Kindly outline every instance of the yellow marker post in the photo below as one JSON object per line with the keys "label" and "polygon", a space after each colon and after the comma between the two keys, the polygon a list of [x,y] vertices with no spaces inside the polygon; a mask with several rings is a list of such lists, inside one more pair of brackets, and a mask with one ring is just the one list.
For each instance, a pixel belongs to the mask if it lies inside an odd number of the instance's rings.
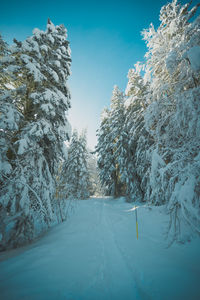
{"label": "yellow marker post", "polygon": [[137,213],[137,208],[135,208],[136,224],[136,228],[137,240],[138,238],[138,226]]}

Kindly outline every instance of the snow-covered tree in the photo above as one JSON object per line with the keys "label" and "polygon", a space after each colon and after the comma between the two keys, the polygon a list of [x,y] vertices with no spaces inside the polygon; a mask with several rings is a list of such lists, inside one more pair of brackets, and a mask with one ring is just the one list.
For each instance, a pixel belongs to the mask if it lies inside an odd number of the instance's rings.
{"label": "snow-covered tree", "polygon": [[3,39],[0,33],[0,89],[5,88],[5,85],[3,84],[7,83],[7,75],[9,75],[4,72],[4,56],[5,58],[8,54],[8,46],[7,44]]}
{"label": "snow-covered tree", "polygon": [[87,162],[90,179],[90,195],[96,195],[94,196],[104,195],[104,191],[101,186],[98,170],[97,162],[97,158],[95,154],[91,151],[88,151],[88,158]]}
{"label": "snow-covered tree", "polygon": [[125,146],[126,138],[125,136],[124,138],[124,124],[125,120],[124,107],[124,96],[117,86],[114,86],[113,93],[111,98],[110,113],[110,122],[111,130],[110,134],[113,152],[113,159],[115,166],[115,170],[112,176],[113,183],[112,188],[112,194],[116,197],[122,194],[123,194],[124,187],[121,178],[120,165],[121,167],[121,159],[124,155],[126,150],[126,144]]}
{"label": "snow-covered tree", "polygon": [[146,129],[154,138],[155,142],[151,150],[152,155],[151,164],[149,171],[151,188],[150,201],[157,204],[164,203],[168,203],[168,208],[171,214],[172,221],[170,229],[175,233],[174,237],[181,236],[179,224],[183,221],[189,223],[194,230],[200,232],[199,182],[200,173],[199,162],[199,148],[200,140],[199,136],[200,128],[199,118],[200,114],[200,107],[198,103],[200,95],[200,83],[199,79],[200,63],[200,37],[199,33],[200,23],[200,17],[194,18],[198,5],[190,9],[191,2],[182,6],[176,0],[162,7],[160,14],[161,23],[157,31],[152,25],[149,30],[144,32],[144,37],[147,42],[148,49],[147,58],[147,71],[146,75],[151,75],[151,102],[145,114]]}
{"label": "snow-covered tree", "polygon": [[71,63],[70,52],[68,45],[66,30],[63,25],[54,26],[49,19],[46,32],[35,29],[32,36],[25,40],[23,43],[15,41],[16,45],[12,48],[12,54],[15,58],[16,62],[20,69],[17,74],[25,85],[21,94],[19,108],[21,108],[26,121],[32,120],[31,128],[28,129],[32,137],[36,132],[37,140],[40,140],[41,145],[44,150],[44,155],[52,172],[56,161],[62,153],[63,149],[63,142],[69,138],[69,127],[66,116],[66,112],[70,107],[70,94],[66,82],[70,72],[69,68]]}
{"label": "snow-covered tree", "polygon": [[[15,150],[13,145],[15,141],[15,133],[19,130],[20,126],[23,116],[18,110],[16,106],[16,92],[11,84],[11,79],[12,75],[10,70],[7,69],[8,65],[12,60],[10,57],[9,52],[8,46],[3,40],[0,35],[0,220],[1,218],[0,233],[1,238],[0,241],[0,250],[8,241],[8,237],[6,233],[8,231],[7,227],[12,228],[13,218],[7,213],[12,209],[11,204],[7,200],[3,198],[4,193],[8,194],[8,193],[12,194],[11,182],[15,168],[14,160],[16,156]],[[16,217],[16,214],[13,215]]]}
{"label": "snow-covered tree", "polygon": [[147,133],[144,128],[144,110],[147,104],[147,87],[144,82],[142,77],[140,76],[138,68],[139,64],[135,64],[135,69],[130,69],[128,75],[128,82],[127,86],[126,91],[127,98],[124,105],[124,113],[125,117],[123,130],[122,137],[120,142],[121,152],[119,165],[120,167],[121,180],[126,184],[126,195],[129,199],[129,201],[137,200],[139,201],[144,200],[144,193],[142,189],[142,184],[144,181],[145,176],[144,157],[145,148],[141,149],[141,140],[145,139],[146,144],[148,144],[147,137]]}
{"label": "snow-covered tree", "polygon": [[[22,42],[15,41],[15,45],[11,47],[11,57],[3,59],[4,67],[4,72],[11,72],[16,84],[9,93],[5,89],[2,93],[3,99],[9,99],[9,110],[4,108],[5,113],[3,123],[7,119],[10,127],[10,119],[15,124],[12,130],[12,137],[2,154],[4,158],[6,156],[9,163],[12,167],[12,172],[7,177],[3,174],[3,186],[1,190],[1,205],[6,208],[10,216],[20,215],[14,227],[13,234],[9,238],[11,243],[15,244],[23,242],[30,239],[38,233],[36,228],[44,228],[50,225],[57,212],[58,206],[55,195],[55,190],[56,182],[55,178],[57,170],[59,167],[60,158],[64,158],[64,141],[68,139],[70,135],[70,127],[66,116],[66,112],[70,107],[70,94],[66,83],[67,79],[70,74],[70,66],[71,62],[70,51],[68,44],[66,30],[63,25],[54,26],[49,19],[46,31],[34,30],[33,35]],[[2,128],[2,135],[8,136],[6,129]],[[13,118],[10,118],[11,111]]]}
{"label": "snow-covered tree", "polygon": [[63,174],[64,180],[66,184],[67,198],[72,197],[78,199],[87,199],[90,195],[90,189],[89,172],[87,163],[88,155],[87,145],[86,138],[86,134],[84,131],[79,137],[76,129],[72,135],[72,136],[68,151],[68,158],[63,169]]}
{"label": "snow-covered tree", "polygon": [[190,9],[191,2],[183,6],[175,0],[162,7],[160,14],[161,24],[156,31],[152,24],[149,29],[143,32],[148,48],[144,79],[138,73],[140,66],[136,64],[136,70],[130,70],[128,76],[129,80],[126,91],[127,99],[120,115],[119,110],[115,104],[111,109],[104,112],[98,136],[97,151],[101,182],[111,189],[115,185],[114,174],[119,173],[116,177],[125,185],[126,195],[136,199],[142,199],[156,205],[166,204],[171,217],[169,229],[169,234],[173,233],[172,240],[180,238],[184,241],[183,223],[188,223],[195,232],[200,232],[199,180],[200,176],[200,135],[200,108],[199,104],[200,92],[200,34],[200,17],[195,17],[199,4]]}
{"label": "snow-covered tree", "polygon": [[[103,116],[100,129],[98,133],[98,143],[97,147],[98,159],[98,164],[100,171],[100,177],[102,184],[106,186],[111,195],[117,196],[121,195],[125,195],[129,201],[139,200],[143,200],[143,192],[141,187],[146,169],[140,167],[138,163],[145,149],[140,150],[140,155],[137,155],[136,150],[141,136],[148,135],[144,128],[144,121],[143,112],[146,105],[147,88],[137,70],[131,69],[128,76],[129,79],[126,91],[128,98],[125,100],[123,93],[119,91],[118,87],[114,86],[113,94],[111,100],[111,106],[110,111],[105,110],[102,115]],[[135,68],[139,68],[139,64],[137,64]]]}
{"label": "snow-covered tree", "polygon": [[1,33],[0,34],[0,50],[1,56],[6,54],[7,52],[8,47],[7,43],[3,40]]}
{"label": "snow-covered tree", "polygon": [[117,86],[114,86],[113,92],[111,100],[110,111],[107,109],[104,110],[102,114],[102,121],[97,135],[98,137],[98,142],[96,150],[98,154],[98,165],[100,172],[100,179],[102,183],[106,188],[110,194],[116,197],[123,193],[123,185],[120,178],[120,156],[122,151],[121,146],[122,145],[121,141],[125,116],[124,115],[124,97],[122,93]]}
{"label": "snow-covered tree", "polygon": [[111,129],[110,124],[110,112],[108,108],[105,108],[102,113],[101,116],[101,122],[100,127],[97,131],[98,142],[96,148],[96,152],[98,156],[98,160],[97,162],[99,171],[99,175],[102,186],[104,185],[106,190],[110,193],[112,182],[112,173],[114,169],[115,171],[115,165],[113,161],[113,151],[111,142],[110,137],[111,137],[110,132]]}

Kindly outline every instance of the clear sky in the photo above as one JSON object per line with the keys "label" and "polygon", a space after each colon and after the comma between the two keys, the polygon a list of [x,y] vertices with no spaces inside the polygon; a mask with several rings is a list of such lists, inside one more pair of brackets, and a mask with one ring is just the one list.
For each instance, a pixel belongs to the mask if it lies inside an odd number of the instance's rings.
{"label": "clear sky", "polygon": [[[72,96],[71,102],[73,107],[69,112],[69,117],[72,127],[76,127],[79,131],[83,128],[87,128],[88,134],[88,146],[93,149],[96,142],[96,131],[100,122],[100,114],[104,107],[109,105],[113,87],[116,83],[122,91],[126,88],[128,70],[138,61],[144,61],[144,55],[146,51],[146,46],[141,36],[141,32],[144,28],[148,28],[151,22],[157,27],[159,23],[159,14],[160,8],[168,2],[165,0],[145,0],[141,1],[129,0],[103,0],[99,1],[91,0],[47,0],[36,0],[32,1],[18,0],[1,0],[0,11],[0,31],[3,37],[7,42],[11,43],[14,37],[19,40],[23,40],[32,34],[32,30],[36,27],[45,31],[48,16],[55,25],[64,24],[68,31],[68,38],[72,52],[72,74],[69,80],[69,85]],[[190,1],[181,1],[183,3]]]}

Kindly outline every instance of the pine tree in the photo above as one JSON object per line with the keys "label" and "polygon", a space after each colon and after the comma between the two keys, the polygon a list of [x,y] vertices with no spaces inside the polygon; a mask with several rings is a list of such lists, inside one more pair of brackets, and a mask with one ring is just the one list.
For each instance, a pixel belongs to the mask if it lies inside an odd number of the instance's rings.
{"label": "pine tree", "polygon": [[8,46],[3,40],[0,35],[0,217],[1,221],[0,228],[1,241],[0,242],[0,248],[4,249],[5,245],[8,240],[7,234],[8,228],[13,221],[13,219],[8,212],[13,211],[12,205],[8,200],[8,194],[12,194],[11,184],[10,183],[14,175],[15,167],[14,158],[17,156],[14,152],[13,143],[15,136],[15,132],[19,130],[20,124],[23,117],[21,113],[18,110],[15,104],[16,100],[16,93],[11,84],[12,75],[11,71],[7,69],[8,65],[12,60],[9,54],[10,54]]}
{"label": "pine tree", "polygon": [[125,140],[123,135],[124,131],[124,123],[125,119],[124,108],[124,96],[117,86],[114,86],[113,92],[111,100],[110,120],[111,132],[111,138],[113,153],[113,160],[115,164],[115,170],[112,176],[113,184],[112,191],[112,195],[116,196],[115,197],[119,196],[123,194],[123,186],[121,178],[120,168],[121,162],[121,157],[123,154],[125,148],[124,141]]}
{"label": "pine tree", "polygon": [[[120,167],[121,179],[126,185],[126,195],[130,201],[137,200],[139,201],[144,200],[144,193],[145,187],[142,188],[145,176],[145,174],[143,156],[141,160],[141,157],[144,153],[145,149],[140,149],[139,144],[144,137],[147,144],[147,133],[144,128],[144,110],[146,106],[147,87],[144,83],[143,79],[140,75],[139,72],[134,69],[130,69],[128,75],[128,82],[126,90],[126,94],[128,97],[125,102],[125,115],[124,128],[123,133],[124,139],[122,139],[121,146],[125,150],[120,152],[122,152]],[[135,67],[137,68],[138,63]],[[141,166],[142,163],[143,169]]]}
{"label": "pine tree", "polygon": [[102,111],[101,118],[101,122],[100,127],[97,132],[98,142],[96,147],[96,151],[98,158],[97,165],[98,163],[99,175],[101,184],[105,187],[106,193],[110,194],[111,192],[111,188],[113,183],[112,180],[112,173],[115,169],[115,165],[113,161],[113,151],[111,141],[111,136],[110,131],[111,133],[110,118],[110,111],[106,108]]}
{"label": "pine tree", "polygon": [[1,191],[1,200],[5,205],[10,215],[19,214],[15,227],[8,243],[19,244],[27,240],[31,239],[38,234],[36,227],[43,229],[51,224],[56,214],[58,207],[55,195],[56,179],[55,181],[56,174],[60,161],[64,156],[64,141],[68,139],[70,134],[70,127],[66,117],[66,112],[70,107],[70,94],[66,82],[70,72],[69,68],[71,63],[70,52],[68,45],[66,30],[63,25],[55,26],[48,20],[47,31],[34,30],[33,35],[22,42],[15,41],[15,45],[11,49],[11,53],[10,58],[5,60],[7,64],[5,71],[12,71],[12,75],[15,80],[17,86],[10,93],[10,102],[14,103],[14,107],[20,117],[20,123],[12,133],[12,137],[10,141],[11,145],[4,156],[6,155],[12,167],[12,173],[7,180],[4,175],[5,186]]}
{"label": "pine tree", "polygon": [[99,195],[104,195],[105,192],[104,191],[101,186],[98,170],[97,162],[97,158],[95,154],[91,151],[88,151],[88,162],[87,160],[89,174],[90,180],[90,195],[101,196]]}
{"label": "pine tree", "polygon": [[111,100],[111,104],[110,111],[106,109],[102,115],[102,120],[99,132],[98,133],[98,142],[96,150],[98,154],[98,165],[100,172],[100,179],[102,183],[108,191],[108,193],[115,197],[120,196],[123,192],[123,185],[121,181],[120,176],[121,176],[119,166],[120,168],[121,142],[121,134],[123,133],[124,115],[124,98],[122,93],[117,86],[114,86],[113,92]]}
{"label": "pine tree", "polygon": [[8,49],[8,45],[7,44],[3,39],[1,33],[0,36],[0,49],[1,57],[7,53]]}
{"label": "pine tree", "polygon": [[86,131],[83,131],[80,136],[79,139],[80,152],[79,157],[81,170],[80,171],[79,190],[78,196],[80,199],[84,199],[89,197],[90,195],[90,187],[91,183],[90,182],[90,176],[88,166],[88,153],[87,144]]}
{"label": "pine tree", "polygon": [[5,83],[8,83],[8,72],[5,72],[5,64],[7,59],[5,58],[8,56],[9,52],[7,43],[5,42],[0,33],[0,89],[6,89]]}
{"label": "pine tree", "polygon": [[[44,150],[44,154],[52,173],[55,162],[59,156],[57,152],[62,156],[63,142],[69,138],[68,122],[65,113],[70,107],[70,94],[66,83],[67,79],[70,74],[70,51],[68,45],[66,30],[63,25],[55,26],[48,19],[47,29],[45,32],[35,29],[32,36],[22,43],[15,41],[16,45],[12,51],[13,55],[20,66],[20,70],[17,74],[26,85],[24,88],[24,93],[21,99],[22,108],[25,121],[33,121],[31,135],[36,131],[38,136],[38,131],[42,135],[42,139],[39,138]],[[53,149],[55,144],[56,149]]]}
{"label": "pine tree", "polygon": [[[151,150],[152,156],[151,166],[149,170],[151,191],[150,197],[150,201],[158,204],[163,203],[168,203],[168,208],[171,214],[171,224],[170,228],[174,233],[174,239],[181,237],[179,223],[185,221],[190,224],[193,229],[199,231],[200,218],[199,203],[198,205],[199,194],[198,189],[199,183],[198,179],[200,175],[199,160],[198,161],[200,139],[197,133],[200,129],[199,124],[199,120],[200,110],[197,104],[199,97],[200,46],[199,27],[200,21],[199,17],[190,21],[197,11],[198,5],[189,10],[191,3],[186,4],[182,6],[176,0],[162,7],[160,14],[161,24],[156,32],[152,25],[144,34],[149,50],[147,54],[147,68],[151,74],[151,92],[152,90],[151,102],[145,114],[146,127],[148,131],[154,138],[155,142]],[[188,194],[184,192],[189,186],[192,191]]]}
{"label": "pine tree", "polygon": [[72,136],[68,151],[68,158],[63,169],[63,174],[64,180],[66,184],[67,198],[84,199],[88,198],[90,195],[89,188],[90,190],[89,173],[87,163],[88,154],[86,142],[86,135],[83,131],[79,138],[77,131],[75,130],[72,135]]}

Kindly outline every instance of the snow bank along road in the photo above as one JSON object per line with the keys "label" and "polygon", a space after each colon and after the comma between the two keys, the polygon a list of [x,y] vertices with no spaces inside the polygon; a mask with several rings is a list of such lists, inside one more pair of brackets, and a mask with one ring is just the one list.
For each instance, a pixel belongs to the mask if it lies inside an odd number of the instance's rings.
{"label": "snow bank along road", "polygon": [[142,206],[138,208],[139,239],[136,238],[135,221],[135,213],[129,210],[134,205],[126,203],[121,199],[115,200],[111,198],[93,199],[78,201],[74,214],[65,222],[53,228],[40,240],[26,247],[0,254],[0,300],[7,300],[43,300],[59,299],[72,300],[105,300],[109,299],[117,300],[152,299],[164,300],[185,299],[189,300],[200,299],[200,240],[196,239],[186,245],[173,245],[167,249],[163,234],[169,218],[162,212],[162,208],[149,208]]}

